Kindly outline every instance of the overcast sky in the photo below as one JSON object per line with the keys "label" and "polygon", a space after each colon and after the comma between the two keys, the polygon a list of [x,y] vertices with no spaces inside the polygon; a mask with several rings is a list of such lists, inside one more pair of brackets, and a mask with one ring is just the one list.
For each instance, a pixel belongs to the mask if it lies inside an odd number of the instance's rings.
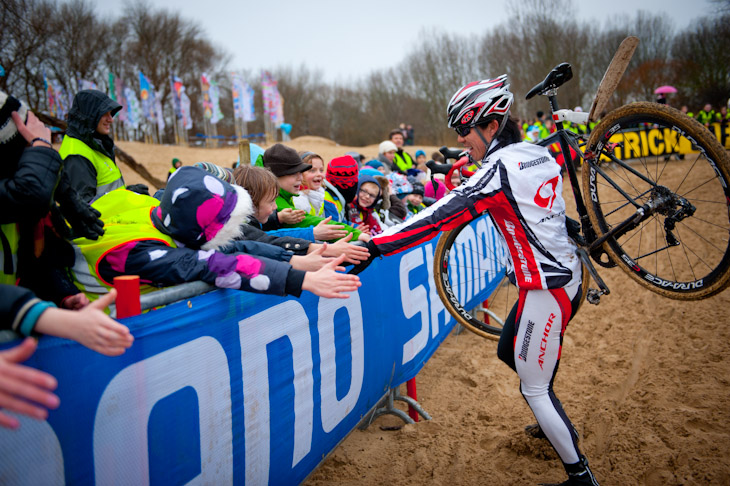
{"label": "overcast sky", "polygon": [[[417,0],[367,0],[354,2],[350,0],[223,0],[150,0],[155,7],[179,12],[183,17],[200,23],[213,43],[226,49],[233,56],[229,68],[235,70],[246,69],[251,70],[304,64],[311,69],[320,69],[328,82],[358,79],[374,70],[393,67],[417,44],[424,29],[437,29],[451,33],[480,34],[504,22],[509,16],[508,5],[513,3],[503,0]],[[621,13],[633,16],[636,11],[665,12],[680,30],[685,28],[695,19],[713,13],[714,5],[708,0],[579,0],[574,3],[577,17],[582,20],[592,20],[600,29],[605,18]],[[94,0],[97,12],[103,16],[119,17],[124,9],[124,0]]]}

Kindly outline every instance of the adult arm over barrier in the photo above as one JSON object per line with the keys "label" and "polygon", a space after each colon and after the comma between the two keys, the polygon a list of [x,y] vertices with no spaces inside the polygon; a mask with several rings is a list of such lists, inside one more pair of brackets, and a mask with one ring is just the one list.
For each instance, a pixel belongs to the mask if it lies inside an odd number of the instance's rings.
{"label": "adult arm over barrier", "polygon": [[[296,484],[308,476],[390,389],[415,376],[455,325],[436,294],[431,273],[435,240],[386,260],[377,260],[361,277],[364,285],[348,299],[321,299],[306,291],[299,299],[254,294],[231,290],[217,290],[174,303],[154,311],[121,320],[135,335],[135,343],[124,355],[109,359],[70,341],[43,336],[38,350],[26,363],[55,375],[61,404],[44,422],[20,417],[20,430],[0,430],[0,483],[5,484],[183,484],[194,480],[212,484]],[[479,301],[479,283],[470,290]],[[494,275],[499,269],[480,269]]]}

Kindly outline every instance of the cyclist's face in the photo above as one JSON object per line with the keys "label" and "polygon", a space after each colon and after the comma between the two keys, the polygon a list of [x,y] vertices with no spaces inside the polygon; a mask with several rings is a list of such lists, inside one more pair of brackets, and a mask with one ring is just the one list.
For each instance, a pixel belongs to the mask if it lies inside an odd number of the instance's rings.
{"label": "cyclist's face", "polygon": [[476,126],[472,128],[466,136],[459,135],[457,139],[463,146],[469,150],[472,160],[478,161],[482,160],[487,150],[484,142],[477,132],[477,130],[481,130],[481,132],[488,144],[490,144],[499,126],[499,124],[495,119],[486,126],[487,127],[481,128]]}

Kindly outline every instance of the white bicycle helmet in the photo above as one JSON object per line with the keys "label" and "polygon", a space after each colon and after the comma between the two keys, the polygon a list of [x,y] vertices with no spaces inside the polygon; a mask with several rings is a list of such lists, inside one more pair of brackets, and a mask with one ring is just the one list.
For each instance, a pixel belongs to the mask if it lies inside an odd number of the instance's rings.
{"label": "white bicycle helmet", "polygon": [[460,128],[472,127],[480,123],[495,119],[501,123],[497,135],[501,132],[508,118],[510,108],[514,98],[510,90],[506,74],[493,79],[472,82],[462,87],[454,95],[447,106],[448,126],[457,130],[458,134]]}

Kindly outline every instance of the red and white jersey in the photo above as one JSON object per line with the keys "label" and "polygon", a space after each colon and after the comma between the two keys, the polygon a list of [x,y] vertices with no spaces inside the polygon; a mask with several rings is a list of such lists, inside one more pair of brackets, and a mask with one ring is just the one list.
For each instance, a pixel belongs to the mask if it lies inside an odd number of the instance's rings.
{"label": "red and white jersey", "polygon": [[503,238],[509,253],[517,287],[524,289],[556,289],[577,283],[581,277],[581,262],[575,253],[576,247],[568,235],[566,227],[565,204],[562,194],[561,168],[546,148],[528,143],[516,143],[501,147],[494,141],[480,168],[470,179],[433,205],[402,224],[390,228],[372,239],[383,255],[397,253],[430,239],[439,232],[452,229],[463,223],[474,219],[484,212],[488,212]]}

